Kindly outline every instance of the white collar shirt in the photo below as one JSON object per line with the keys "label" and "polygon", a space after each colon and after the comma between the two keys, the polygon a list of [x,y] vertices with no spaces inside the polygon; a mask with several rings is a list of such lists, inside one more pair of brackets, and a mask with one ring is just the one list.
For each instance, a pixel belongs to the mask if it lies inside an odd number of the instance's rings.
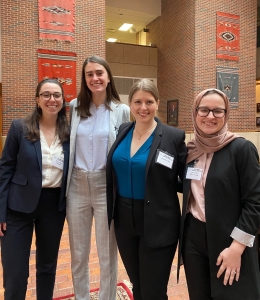
{"label": "white collar shirt", "polygon": [[106,164],[108,144],[109,134],[109,130],[110,112],[108,108],[103,104],[97,107],[91,102],[90,109],[91,116],[85,119],[81,119],[79,125],[77,129],[76,140],[76,145],[74,167],[87,171],[101,170],[105,169]]}
{"label": "white collar shirt", "polygon": [[[44,136],[42,132],[40,130],[40,138],[42,157],[42,187],[45,188],[54,188],[61,187],[63,172],[63,167],[64,155],[62,145],[57,135],[56,136],[53,141],[50,147],[48,145]],[[63,163],[58,168],[57,166],[57,159],[58,160]]]}

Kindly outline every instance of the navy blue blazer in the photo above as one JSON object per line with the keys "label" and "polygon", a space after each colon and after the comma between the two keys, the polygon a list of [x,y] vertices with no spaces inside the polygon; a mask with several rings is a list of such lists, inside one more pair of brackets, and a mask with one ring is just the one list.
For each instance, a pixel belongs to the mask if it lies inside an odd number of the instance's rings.
{"label": "navy blue blazer", "polygon": [[[29,140],[25,137],[22,123],[22,119],[17,119],[12,122],[10,129],[8,133],[0,162],[0,222],[6,222],[6,212],[7,208],[17,211],[27,213],[33,212],[36,208],[40,197],[42,186],[42,161],[41,146],[40,139],[34,142]],[[64,159],[64,164],[62,181],[59,205],[59,211],[64,210],[66,206],[65,199],[65,195],[67,176],[69,153],[69,141],[67,141],[63,143]]]}

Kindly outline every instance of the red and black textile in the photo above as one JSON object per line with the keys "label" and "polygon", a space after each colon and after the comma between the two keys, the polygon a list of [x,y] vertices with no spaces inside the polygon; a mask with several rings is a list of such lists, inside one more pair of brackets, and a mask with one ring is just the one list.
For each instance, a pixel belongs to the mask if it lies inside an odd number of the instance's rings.
{"label": "red and black textile", "polygon": [[217,12],[217,38],[216,36],[217,58],[220,59],[234,60],[239,61],[240,41],[240,26],[239,22],[241,18],[237,15],[221,12]]}
{"label": "red and black textile", "polygon": [[74,41],[75,17],[75,0],[38,0],[39,18],[39,39],[51,39],[67,41]]}
{"label": "red and black textile", "polygon": [[54,78],[58,80],[62,85],[64,90],[66,103],[77,97],[76,96],[76,54],[72,52],[57,51],[41,49],[38,49],[38,77],[39,81],[46,78]]}

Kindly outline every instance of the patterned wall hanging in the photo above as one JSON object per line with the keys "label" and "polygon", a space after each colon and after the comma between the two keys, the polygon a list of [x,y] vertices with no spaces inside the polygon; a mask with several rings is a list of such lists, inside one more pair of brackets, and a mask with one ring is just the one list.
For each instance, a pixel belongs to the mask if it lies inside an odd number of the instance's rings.
{"label": "patterned wall hanging", "polygon": [[39,35],[40,39],[51,39],[67,41],[74,41],[75,14],[75,0],[38,0],[39,18]]}
{"label": "patterned wall hanging", "polygon": [[238,68],[233,68],[217,67],[217,88],[226,94],[226,95],[229,99],[231,108],[238,108],[239,94],[239,79]]}
{"label": "patterned wall hanging", "polygon": [[217,44],[217,58],[220,59],[235,60],[239,61],[240,42],[239,44],[240,38],[240,24],[239,26],[240,17],[237,15],[220,12],[217,12],[217,36],[216,40]]}
{"label": "patterned wall hanging", "polygon": [[76,54],[71,52],[57,51],[41,49],[38,49],[38,75],[39,81],[46,78],[56,78],[62,85],[64,90],[66,103],[77,97],[76,96]]}

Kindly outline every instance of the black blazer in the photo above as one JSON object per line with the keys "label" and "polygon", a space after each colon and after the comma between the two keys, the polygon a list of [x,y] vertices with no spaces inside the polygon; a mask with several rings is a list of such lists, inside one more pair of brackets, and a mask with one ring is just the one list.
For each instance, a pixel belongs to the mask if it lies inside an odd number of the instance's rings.
{"label": "black blazer", "polygon": [[[178,176],[182,179],[184,170],[186,157],[186,146],[184,141],[185,135],[184,131],[165,125],[156,119],[158,123],[154,133],[154,137],[146,165],[146,180],[144,216],[144,237],[147,243],[151,247],[162,247],[170,245],[177,242],[179,234],[180,212],[179,202],[177,194]],[[107,162],[107,201],[108,219],[109,227],[113,218],[115,202],[116,202],[116,180],[112,164],[112,156],[117,146],[122,140],[134,125],[134,123],[125,123],[120,126],[118,136],[108,155]],[[166,167],[155,162],[157,150],[157,148],[174,156],[172,169]]]}
{"label": "black blazer", "polygon": [[[212,297],[221,299],[252,300],[260,299],[260,277],[258,261],[258,252],[257,241],[255,241],[253,248],[247,247],[242,255],[240,277],[238,282],[234,281],[232,285],[223,286],[223,275],[218,280],[216,276],[219,268],[216,264],[217,258],[221,252],[231,244],[233,240],[230,235],[235,226],[249,234],[255,236],[260,226],[260,174],[259,159],[257,151],[255,147],[251,142],[241,138],[237,138],[220,150],[214,153],[207,176],[205,186],[205,206],[208,252],[210,265]],[[191,180],[184,178],[183,185],[183,206],[181,223],[179,249],[178,272],[179,273],[180,260],[183,242],[183,236],[184,224],[189,197]],[[189,166],[194,165],[193,161],[186,166],[186,171]]]}
{"label": "black blazer", "polygon": [[[0,222],[5,222],[6,218],[6,211],[7,207],[13,210],[26,213],[30,213],[35,210],[39,200],[42,187],[42,160],[40,139],[34,142],[27,139],[24,135],[22,121],[20,118],[12,122],[10,129],[8,133],[0,162]],[[64,162],[63,175],[61,189],[59,206],[59,210],[64,210],[66,206],[65,203],[65,193],[69,154],[69,140],[63,144]]]}

